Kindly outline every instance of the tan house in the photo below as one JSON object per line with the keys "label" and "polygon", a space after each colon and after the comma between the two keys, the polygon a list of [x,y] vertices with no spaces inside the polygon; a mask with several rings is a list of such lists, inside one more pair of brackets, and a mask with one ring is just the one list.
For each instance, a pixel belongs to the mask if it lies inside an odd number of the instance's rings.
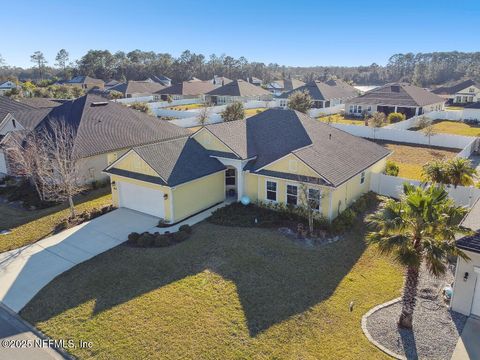
{"label": "tan house", "polygon": [[172,100],[193,99],[204,99],[206,93],[215,89],[216,86],[210,81],[204,81],[194,78],[189,81],[185,81],[160,90],[155,93],[155,94],[159,95],[161,99],[165,101],[171,98]]}
{"label": "tan house", "polygon": [[480,85],[476,82],[470,79],[462,81],[451,86],[444,86],[436,88],[432,92],[446,99],[449,103],[456,104],[467,104],[475,102],[480,101]]}
{"label": "tan house", "polygon": [[243,80],[234,80],[205,94],[206,101],[215,105],[223,105],[235,102],[246,102],[254,100],[265,101],[269,101],[273,99],[272,94],[262,88],[249,83]]}
{"label": "tan house", "polygon": [[94,88],[102,90],[104,89],[105,85],[104,81],[100,79],[93,78],[89,76],[76,76],[71,79],[64,82],[62,85],[79,87],[84,90],[87,91]]}

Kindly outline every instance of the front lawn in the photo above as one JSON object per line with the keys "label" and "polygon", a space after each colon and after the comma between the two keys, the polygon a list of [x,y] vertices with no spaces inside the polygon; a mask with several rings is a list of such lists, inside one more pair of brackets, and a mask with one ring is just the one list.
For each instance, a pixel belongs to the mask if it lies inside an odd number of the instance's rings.
{"label": "front lawn", "polygon": [[266,108],[254,108],[252,109],[246,109],[244,110],[245,114],[245,117],[248,118],[252,116],[256,115],[268,109]]}
{"label": "front lawn", "polygon": [[[66,204],[60,205],[38,210],[27,210],[17,207],[14,208],[6,203],[0,203],[0,230],[5,229],[9,229],[13,231],[7,235],[0,235],[0,253],[6,251],[14,249],[37,241],[51,234],[55,227],[64,219],[68,217],[69,211]],[[111,204],[110,187],[94,190],[85,195],[79,195],[76,199],[76,208],[79,213],[96,208],[98,209]]]}
{"label": "front lawn", "polygon": [[475,126],[471,125],[458,121],[439,120],[441,121],[435,121],[433,125],[434,130],[438,133],[454,134],[456,135],[471,136],[475,137],[480,136],[480,126]]}
{"label": "front lawn", "polygon": [[351,125],[365,126],[365,121],[361,119],[350,119],[341,114],[333,114],[331,115],[327,115],[318,117],[317,119],[323,122],[335,124],[335,123]]}
{"label": "front lawn", "polygon": [[[314,248],[303,247],[282,236],[274,229],[224,227],[204,222],[195,226],[190,240],[168,248],[136,248],[122,245],[77,266],[58,277],[48,285],[26,306],[21,315],[52,338],[93,341],[93,349],[72,349],[72,354],[82,359],[92,358],[237,359],[314,359],[325,358],[348,359],[384,359],[389,358],[372,345],[363,334],[360,325],[362,315],[375,305],[399,296],[402,280],[400,268],[364,243],[363,230],[355,229],[339,242]],[[349,312],[349,304],[353,301],[353,311]]]}
{"label": "front lawn", "polygon": [[419,145],[399,143],[395,143],[383,141],[376,141],[394,152],[388,159],[399,165],[399,177],[416,180],[422,180],[422,166],[428,162],[435,160],[449,159],[454,157],[460,150],[443,148],[437,148]]}

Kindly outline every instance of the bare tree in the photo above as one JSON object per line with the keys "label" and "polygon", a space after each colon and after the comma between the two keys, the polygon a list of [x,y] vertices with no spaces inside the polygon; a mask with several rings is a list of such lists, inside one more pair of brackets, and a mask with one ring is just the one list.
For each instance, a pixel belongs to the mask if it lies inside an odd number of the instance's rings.
{"label": "bare tree", "polygon": [[197,116],[197,120],[200,126],[201,124],[202,128],[207,122],[209,118],[211,110],[210,107],[211,106],[209,103],[205,103],[200,109],[200,110]]}
{"label": "bare tree", "polygon": [[316,218],[320,216],[321,213],[319,212],[321,199],[323,195],[319,189],[309,186],[299,177],[299,184],[300,182],[299,191],[299,205],[307,216],[308,222],[309,232],[311,236],[314,231],[314,223]]}
{"label": "bare tree", "polygon": [[382,112],[374,112],[370,118],[369,117],[368,122],[369,126],[373,128],[374,137],[374,141],[376,138],[376,130],[381,127],[385,124],[386,118],[385,114]]}
{"label": "bare tree", "polygon": [[437,134],[437,132],[433,126],[434,125],[430,124],[422,129],[422,133],[427,137],[428,137],[428,142],[430,146],[431,143],[431,137]]}

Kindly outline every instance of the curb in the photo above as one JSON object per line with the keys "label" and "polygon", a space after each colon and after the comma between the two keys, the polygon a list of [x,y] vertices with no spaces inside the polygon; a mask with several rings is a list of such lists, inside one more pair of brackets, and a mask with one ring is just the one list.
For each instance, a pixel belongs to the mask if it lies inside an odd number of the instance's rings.
{"label": "curb", "polygon": [[367,328],[367,321],[369,316],[382,309],[397,303],[397,302],[401,301],[401,296],[392,300],[382,304],[378,305],[371,309],[365,314],[362,317],[361,324],[362,330],[364,334],[370,342],[382,351],[388,355],[394,358],[401,360],[405,360],[408,359],[404,356],[396,353],[390,350],[373,339],[369,332]]}
{"label": "curb", "polygon": [[[8,315],[12,317],[23,325],[27,327],[31,332],[43,340],[49,340],[50,338],[44,334],[39,330],[20,316],[19,314],[14,311],[9,307],[0,301],[0,309],[5,311]],[[70,360],[76,359],[62,348],[52,347],[48,349],[50,349],[57,353],[65,359]]]}

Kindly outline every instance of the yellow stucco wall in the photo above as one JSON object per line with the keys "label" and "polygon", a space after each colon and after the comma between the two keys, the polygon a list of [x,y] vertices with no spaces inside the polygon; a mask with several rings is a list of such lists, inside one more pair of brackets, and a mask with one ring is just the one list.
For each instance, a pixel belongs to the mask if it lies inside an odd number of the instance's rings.
{"label": "yellow stucco wall", "polygon": [[107,159],[108,165],[109,165],[125,154],[125,153],[131,149],[127,148],[126,149],[122,149],[111,152],[107,154]]}
{"label": "yellow stucco wall", "polygon": [[114,168],[125,170],[148,175],[153,176],[159,176],[157,172],[150,167],[136,152],[132,151],[114,165]]}
{"label": "yellow stucco wall", "polygon": [[232,150],[229,148],[216,137],[209,132],[207,129],[202,129],[193,135],[193,138],[198,142],[205,148],[209,150],[225,152],[232,153]]}
{"label": "yellow stucco wall", "polygon": [[224,201],[225,197],[225,172],[221,171],[211,175],[177,186],[173,188],[173,203],[174,221],[176,222],[213,205],[220,202]]}
{"label": "yellow stucco wall", "polygon": [[168,195],[168,199],[164,200],[165,218],[166,221],[170,222],[174,222],[171,211],[171,206],[172,192],[170,187],[164,186],[159,185],[125,177],[114,175],[110,175],[111,180],[112,200],[114,206],[119,207],[118,189],[116,184],[119,182],[125,182],[148,188],[162,191],[163,193]]}
{"label": "yellow stucco wall", "polygon": [[315,177],[319,177],[319,175],[302,161],[293,154],[289,154],[289,155],[269,165],[264,168],[265,170],[276,171],[307,176]]}

